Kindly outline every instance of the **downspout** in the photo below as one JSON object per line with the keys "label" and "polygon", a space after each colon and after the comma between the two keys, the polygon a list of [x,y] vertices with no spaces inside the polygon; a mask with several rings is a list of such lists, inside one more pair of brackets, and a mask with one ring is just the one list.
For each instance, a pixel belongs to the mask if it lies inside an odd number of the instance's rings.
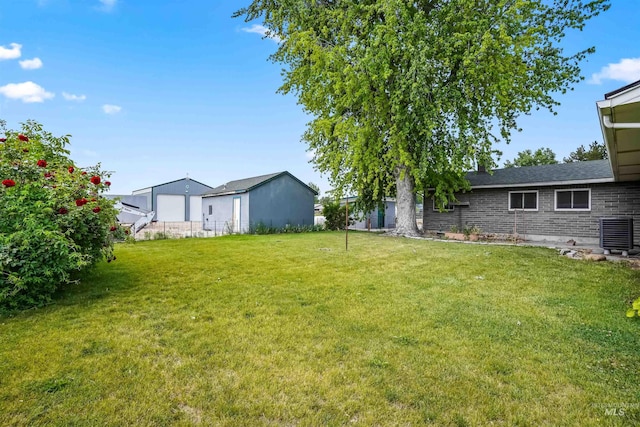
{"label": "downspout", "polygon": [[611,121],[611,117],[608,115],[603,115],[603,123],[605,127],[612,129],[640,129],[640,123],[615,123]]}

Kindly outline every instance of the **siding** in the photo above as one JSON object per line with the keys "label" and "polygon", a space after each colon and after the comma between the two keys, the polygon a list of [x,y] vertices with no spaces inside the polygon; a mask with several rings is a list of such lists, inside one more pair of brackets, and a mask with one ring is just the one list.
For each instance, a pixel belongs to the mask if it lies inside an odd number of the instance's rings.
{"label": "siding", "polygon": [[[637,243],[640,237],[640,183],[616,183],[549,187],[526,187],[514,189],[478,189],[458,195],[458,202],[468,202],[470,206],[456,206],[453,212],[438,213],[433,211],[431,201],[424,205],[425,230],[447,231],[454,225],[460,228],[473,225],[478,226],[486,233],[509,234],[515,233],[542,236],[599,239],[599,218],[615,216],[634,217],[634,237]],[[578,189],[591,188],[591,211],[554,211],[555,189]],[[513,212],[508,210],[508,195],[510,190],[517,191],[538,190],[538,211]]]}
{"label": "siding", "polygon": [[376,208],[368,214],[363,214],[360,212],[350,212],[350,216],[354,218],[354,228],[363,229],[368,229],[368,219],[370,219],[372,229],[385,228],[395,228],[396,206],[395,201],[385,201],[385,211],[384,224],[378,224],[378,208]]}
{"label": "siding", "polygon": [[[225,233],[230,230],[232,222],[233,202],[234,198],[239,197],[241,198],[240,206],[241,213],[240,224],[242,234],[249,231],[249,205],[250,197],[249,193],[242,193],[230,195],[213,197],[206,197],[202,199],[202,203],[204,215],[204,221],[203,228],[207,230],[215,230],[221,233]],[[212,214],[209,214],[209,206],[211,206]]]}
{"label": "siding", "polygon": [[311,190],[287,174],[284,174],[250,191],[249,212],[249,220],[251,225],[262,223],[268,226],[280,228],[288,225],[314,225],[314,195]]}
{"label": "siding", "polygon": [[[106,195],[105,197],[109,199],[117,199],[121,202],[137,207],[144,210],[150,210],[148,204],[150,200],[150,192],[137,195]],[[117,219],[119,223],[123,223],[127,224],[134,223],[140,218],[140,216],[132,214],[122,212],[117,215]]]}
{"label": "siding", "polygon": [[159,194],[172,195],[185,195],[185,216],[184,221],[188,221],[190,218],[190,209],[189,196],[198,196],[211,190],[213,188],[187,178],[183,179],[163,184],[152,187],[152,193],[151,197],[152,201],[152,210],[156,211],[156,215],[153,219],[157,219],[157,197]]}

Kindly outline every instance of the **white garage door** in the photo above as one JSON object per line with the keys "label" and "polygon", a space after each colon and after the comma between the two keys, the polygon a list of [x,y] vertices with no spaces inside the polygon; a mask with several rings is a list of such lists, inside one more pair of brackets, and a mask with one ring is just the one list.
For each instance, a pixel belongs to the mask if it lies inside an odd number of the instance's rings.
{"label": "white garage door", "polygon": [[202,196],[190,196],[190,221],[202,221]]}
{"label": "white garage door", "polygon": [[157,195],[157,206],[156,208],[158,221],[185,221],[185,196],[181,195]]}

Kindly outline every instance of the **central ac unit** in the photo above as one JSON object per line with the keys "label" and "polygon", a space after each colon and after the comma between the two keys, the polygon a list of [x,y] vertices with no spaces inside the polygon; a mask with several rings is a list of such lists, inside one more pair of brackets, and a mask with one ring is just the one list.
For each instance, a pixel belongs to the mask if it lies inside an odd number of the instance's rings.
{"label": "central ac unit", "polygon": [[611,218],[600,218],[600,247],[606,250],[618,250],[627,251],[633,249],[634,238],[633,237],[633,218],[623,217],[615,217]]}

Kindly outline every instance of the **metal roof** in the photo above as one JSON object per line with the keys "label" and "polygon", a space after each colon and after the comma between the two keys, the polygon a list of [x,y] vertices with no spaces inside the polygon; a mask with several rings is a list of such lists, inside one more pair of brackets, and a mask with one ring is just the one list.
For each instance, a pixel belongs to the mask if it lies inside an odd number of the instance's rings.
{"label": "metal roof", "polygon": [[134,192],[132,193],[145,191],[147,190],[151,191],[154,188],[174,183],[176,182],[188,180],[202,185],[206,187],[213,188],[213,187],[193,179],[189,177],[184,177],[186,178],[182,178],[175,180],[143,188],[136,190],[132,191]]}
{"label": "metal roof", "polygon": [[247,192],[268,182],[282,175],[287,175],[306,187],[315,194],[317,194],[317,192],[304,183],[288,172],[284,171],[270,174],[253,177],[232,181],[214,188],[212,191],[202,194],[202,197],[212,197],[225,195],[242,193]]}
{"label": "metal roof", "polygon": [[466,176],[470,183],[472,188],[490,188],[536,186],[565,185],[607,182],[613,182],[613,174],[608,160],[587,161],[558,164],[507,168],[495,170],[491,173],[485,172],[469,172]]}

